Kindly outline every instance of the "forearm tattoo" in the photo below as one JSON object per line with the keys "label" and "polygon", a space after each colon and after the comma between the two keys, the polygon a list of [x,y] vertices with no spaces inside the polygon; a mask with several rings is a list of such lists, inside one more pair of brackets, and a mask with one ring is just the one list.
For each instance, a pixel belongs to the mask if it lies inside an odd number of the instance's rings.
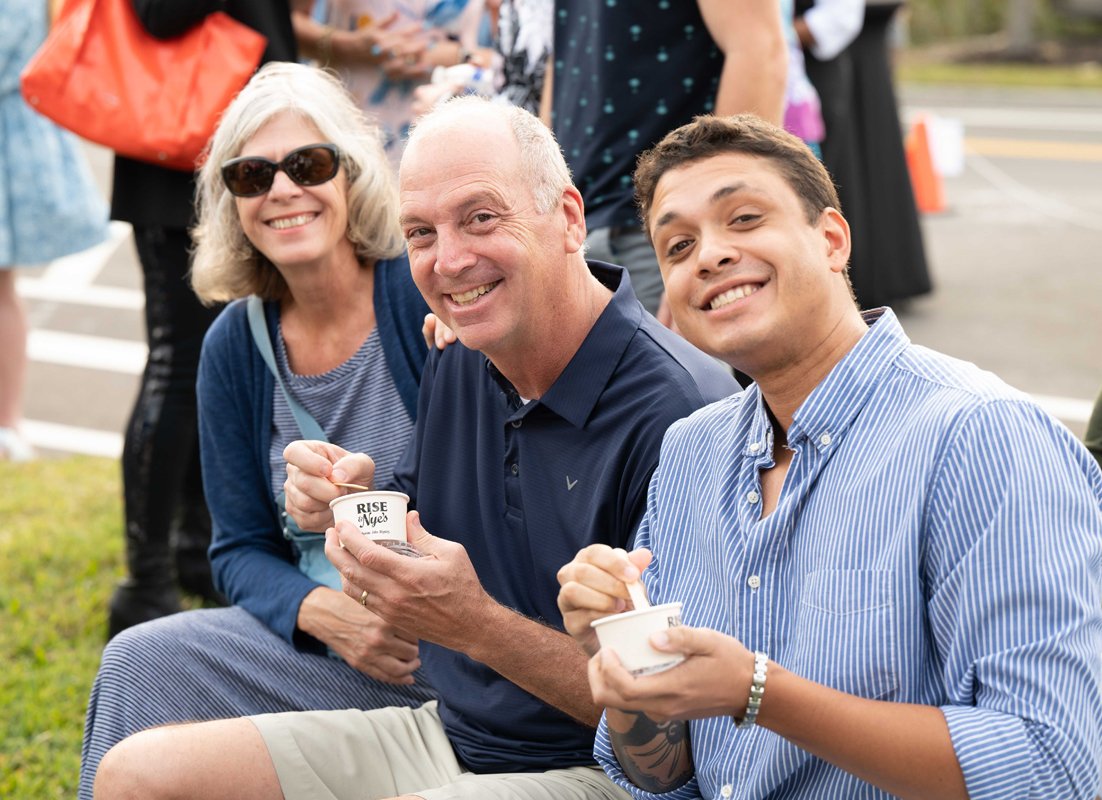
{"label": "forearm tattoo", "polygon": [[686,783],[693,776],[688,723],[683,721],[656,722],[641,712],[622,712],[635,717],[631,728],[624,732],[609,728],[610,740],[626,776],[638,787],[653,794],[668,792]]}

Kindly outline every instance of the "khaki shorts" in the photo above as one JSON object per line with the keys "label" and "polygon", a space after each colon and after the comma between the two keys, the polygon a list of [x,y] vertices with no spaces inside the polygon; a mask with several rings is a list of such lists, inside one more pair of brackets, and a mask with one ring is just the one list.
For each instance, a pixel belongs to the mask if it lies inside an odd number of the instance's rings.
{"label": "khaki shorts", "polygon": [[374,800],[410,794],[429,800],[624,800],[631,796],[611,782],[598,767],[578,767],[534,773],[473,774],[460,766],[441,725],[434,700],[417,709],[398,707],[375,710],[315,711],[260,715],[249,718],[259,730],[271,756],[286,800]]}

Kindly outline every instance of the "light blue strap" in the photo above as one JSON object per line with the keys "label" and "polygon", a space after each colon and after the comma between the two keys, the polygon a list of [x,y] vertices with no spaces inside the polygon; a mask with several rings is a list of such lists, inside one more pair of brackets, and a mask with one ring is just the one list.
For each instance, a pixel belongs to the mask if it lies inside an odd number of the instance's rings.
{"label": "light blue strap", "polygon": [[[305,575],[320,584],[341,592],[341,576],[326,557],[324,551],[325,537],[323,533],[303,531],[286,512],[285,492],[281,492],[275,500],[279,510],[283,536],[294,544],[297,568]],[[247,299],[247,315],[252,336],[259,352],[280,387],[304,438],[325,441],[329,441],[320,425],[289,392],[277,367],[262,303],[259,297],[253,295]],[[328,656],[343,661],[331,648],[327,648]]]}
{"label": "light blue strap", "polygon": [[303,438],[328,442],[328,438],[319,424],[288,390],[277,367],[261,298],[253,294],[247,301],[247,314],[251,332],[257,348],[280,388],[287,402],[299,428]]}

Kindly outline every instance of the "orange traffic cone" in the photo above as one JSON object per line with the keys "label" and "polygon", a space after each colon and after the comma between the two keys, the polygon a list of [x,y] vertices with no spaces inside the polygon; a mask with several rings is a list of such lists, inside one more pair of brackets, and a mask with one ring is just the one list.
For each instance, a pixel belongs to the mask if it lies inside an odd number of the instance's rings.
{"label": "orange traffic cone", "polygon": [[942,179],[933,162],[928,120],[921,114],[914,122],[906,138],[905,145],[906,158],[918,210],[923,213],[939,213],[945,211],[946,206]]}

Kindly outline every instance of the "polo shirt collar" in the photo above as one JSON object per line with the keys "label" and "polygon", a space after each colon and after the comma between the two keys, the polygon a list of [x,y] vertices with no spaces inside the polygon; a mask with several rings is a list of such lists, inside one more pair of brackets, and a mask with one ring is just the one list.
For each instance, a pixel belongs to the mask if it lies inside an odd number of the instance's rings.
{"label": "polo shirt collar", "polygon": [[613,291],[613,296],[567,366],[539,402],[577,428],[584,426],[620,362],[625,351],[641,325],[644,311],[634,292],[627,272],[621,267],[597,261],[587,261],[590,270],[601,283]]}
{"label": "polo shirt collar", "polygon": [[794,444],[805,438],[823,455],[838,446],[854,420],[900,354],[911,344],[890,307],[861,312],[869,330],[839,362],[796,411],[788,435],[789,445]]}

